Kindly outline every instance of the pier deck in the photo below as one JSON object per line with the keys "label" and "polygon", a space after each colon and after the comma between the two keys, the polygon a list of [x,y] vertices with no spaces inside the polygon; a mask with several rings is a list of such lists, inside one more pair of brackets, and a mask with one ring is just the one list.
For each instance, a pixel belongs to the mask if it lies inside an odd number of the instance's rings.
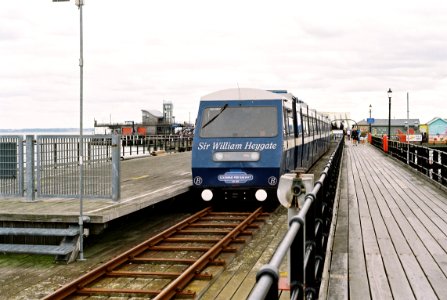
{"label": "pier deck", "polygon": [[423,174],[418,174],[369,145],[353,146],[348,142],[344,153],[339,205],[327,294],[329,299],[447,299],[447,193],[423,178]]}
{"label": "pier deck", "polygon": [[[191,152],[178,153],[125,160],[121,162],[121,199],[116,202],[109,199],[83,199],[83,214],[89,217],[92,224],[104,224],[110,221],[186,192],[192,184],[191,177]],[[28,201],[24,198],[0,198],[0,221],[35,222],[48,222],[77,223],[79,218],[80,204],[78,198],[38,198],[34,201]]]}

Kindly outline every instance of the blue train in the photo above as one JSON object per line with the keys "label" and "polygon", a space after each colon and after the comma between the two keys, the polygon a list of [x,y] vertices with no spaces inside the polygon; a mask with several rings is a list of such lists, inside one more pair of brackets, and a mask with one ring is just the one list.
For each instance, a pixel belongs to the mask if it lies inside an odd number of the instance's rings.
{"label": "blue train", "polygon": [[259,201],[277,201],[276,190],[281,175],[298,169],[306,170],[328,150],[330,141],[330,123],[328,119],[309,109],[307,105],[285,90],[270,91],[255,89],[226,89],[201,97],[192,148],[192,169],[193,185],[201,194],[203,200],[208,201],[215,199],[243,199],[250,200],[254,197]]}

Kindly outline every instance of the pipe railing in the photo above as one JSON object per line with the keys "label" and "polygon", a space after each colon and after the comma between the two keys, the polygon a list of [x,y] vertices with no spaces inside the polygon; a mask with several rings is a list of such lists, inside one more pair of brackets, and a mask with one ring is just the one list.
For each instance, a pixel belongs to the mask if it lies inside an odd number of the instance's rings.
{"label": "pipe railing", "polygon": [[[447,186],[447,152],[431,148],[410,143],[404,143],[396,141],[388,141],[388,154],[405,163],[427,176],[431,179],[436,181],[444,186]],[[382,150],[383,150],[383,139],[379,137],[373,137],[373,145]]]}
{"label": "pipe railing", "polygon": [[290,219],[289,228],[270,261],[259,270],[256,276],[256,283],[248,299],[252,300],[265,299],[279,299],[279,293],[278,286],[280,266],[290,249],[290,299],[316,298],[318,295],[327,243],[327,239],[332,217],[332,210],[335,196],[338,177],[344,143],[344,139],[341,139],[336,149],[332,155],[311,192],[305,196],[304,203],[298,214]]}
{"label": "pipe railing", "polygon": [[122,145],[121,153],[123,158],[132,157],[142,155],[149,155],[159,150],[163,150],[167,152],[179,152],[190,151],[192,147],[193,136],[171,135],[130,135],[128,136],[122,136],[121,141],[121,147]]}

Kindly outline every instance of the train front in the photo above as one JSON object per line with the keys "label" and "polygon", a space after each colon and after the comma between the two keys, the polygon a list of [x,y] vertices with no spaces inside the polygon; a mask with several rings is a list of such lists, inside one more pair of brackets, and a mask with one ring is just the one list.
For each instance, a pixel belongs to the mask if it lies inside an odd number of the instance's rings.
{"label": "train front", "polygon": [[208,201],[215,199],[228,200],[232,199],[249,200],[255,198],[259,201],[276,200],[276,188],[279,180],[282,148],[282,99],[273,93],[261,90],[236,89],[222,91],[203,97],[200,104],[192,151],[192,167],[193,185],[201,194],[203,200]]}

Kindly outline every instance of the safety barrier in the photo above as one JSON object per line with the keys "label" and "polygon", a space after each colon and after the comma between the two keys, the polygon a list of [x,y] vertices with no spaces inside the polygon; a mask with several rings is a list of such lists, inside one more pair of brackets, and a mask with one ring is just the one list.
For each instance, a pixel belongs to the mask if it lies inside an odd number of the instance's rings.
{"label": "safety barrier", "polygon": [[383,146],[383,142],[381,137],[373,136],[372,135],[372,140],[371,144],[376,147],[378,148],[382,148]]}
{"label": "safety barrier", "polygon": [[268,264],[263,266],[256,275],[256,283],[249,297],[250,300],[267,299],[279,299],[278,283],[279,279],[279,267],[286,255],[290,252],[290,268],[289,272],[290,280],[290,299],[317,298],[319,291],[319,287],[323,268],[328,236],[332,218],[332,212],[338,179],[344,143],[344,139],[341,139],[320,177],[314,186],[313,190],[305,196],[304,203],[298,214],[291,219],[289,229]]}
{"label": "safety barrier", "polygon": [[24,174],[23,145],[21,136],[0,136],[0,194],[12,196],[23,196]]}
{"label": "safety barrier", "polygon": [[33,200],[37,197],[79,197],[80,165],[83,164],[83,195],[90,198],[111,198],[118,201],[120,193],[119,182],[120,136],[100,135],[83,136],[83,155],[81,159],[80,136],[70,135],[33,136],[29,134],[24,141],[22,136],[0,136],[0,196],[25,196],[29,200]]}
{"label": "safety barrier", "polygon": [[[388,141],[388,151],[386,151],[388,154],[403,162],[441,184],[447,187],[447,152],[427,147],[409,143],[404,143],[396,141]],[[375,137],[372,144],[382,150],[383,150],[382,143],[384,143],[383,139],[379,137]]]}
{"label": "safety barrier", "polygon": [[121,147],[122,145],[121,153],[122,157],[126,158],[143,155],[149,155],[157,151],[162,150],[169,152],[179,152],[190,151],[192,147],[193,136],[171,135],[151,135],[139,136],[133,135],[135,136],[122,136]]}

